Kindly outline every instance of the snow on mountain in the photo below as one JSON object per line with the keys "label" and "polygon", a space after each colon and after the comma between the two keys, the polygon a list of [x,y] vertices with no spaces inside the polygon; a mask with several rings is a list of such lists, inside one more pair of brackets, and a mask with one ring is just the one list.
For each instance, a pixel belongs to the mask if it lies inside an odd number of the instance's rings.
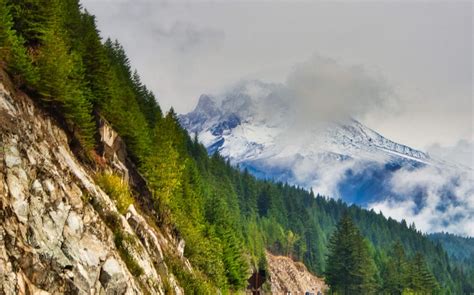
{"label": "snow on mountain", "polygon": [[[234,164],[247,169],[258,177],[287,182],[308,188],[312,188],[315,192],[332,197],[339,197],[348,202],[385,210],[397,209],[397,203],[411,201],[410,206],[402,215],[418,214],[424,208],[432,208],[432,215],[438,210],[463,206],[463,216],[472,221],[474,214],[474,183],[471,170],[459,167],[431,157],[426,153],[388,139],[352,118],[330,122],[318,119],[317,111],[309,118],[302,115],[300,110],[292,104],[292,95],[283,85],[265,83],[258,81],[247,81],[241,83],[229,91],[218,96],[202,95],[196,107],[192,112],[180,116],[180,123],[192,134],[196,133],[210,154],[218,152]],[[427,224],[426,230],[438,229],[434,224]],[[415,183],[409,182],[410,178],[405,175],[421,181]],[[392,210],[390,214],[397,218],[398,211]],[[440,229],[444,230],[442,226],[446,220],[440,220]],[[428,182],[435,179],[436,186]],[[437,188],[436,192],[430,191],[433,187]],[[402,181],[407,181],[404,187]],[[410,191],[403,189],[410,187]],[[422,171],[424,176],[420,178]]]}
{"label": "snow on mountain", "polygon": [[[239,85],[229,92],[219,96],[202,95],[194,111],[180,117],[181,124],[191,133],[197,133],[200,140],[208,149],[209,153],[219,152],[225,157],[229,158],[233,164],[239,164],[255,171],[259,176],[275,178],[279,180],[290,181],[303,186],[313,186],[318,177],[297,172],[306,166],[317,167],[336,161],[340,162],[358,160],[382,163],[403,161],[415,165],[431,162],[431,158],[425,153],[387,139],[354,119],[350,119],[340,122],[320,122],[315,126],[304,126],[298,120],[298,110],[291,109],[291,101],[285,97],[284,88],[277,84],[267,84],[257,81],[251,81]],[[296,179],[287,179],[271,172],[275,170],[287,170]],[[328,194],[335,193],[330,191],[323,191]]]}

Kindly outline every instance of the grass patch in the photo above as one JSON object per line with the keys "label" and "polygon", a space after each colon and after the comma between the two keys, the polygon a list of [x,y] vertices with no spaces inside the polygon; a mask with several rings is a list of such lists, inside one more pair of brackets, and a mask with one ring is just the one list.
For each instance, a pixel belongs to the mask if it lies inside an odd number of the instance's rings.
{"label": "grass patch", "polygon": [[204,275],[197,270],[193,273],[188,272],[180,259],[174,256],[164,255],[166,265],[167,265],[176,278],[180,285],[184,290],[184,294],[217,294],[217,289],[207,280],[206,280]]}
{"label": "grass patch", "polygon": [[106,211],[101,203],[96,201],[92,198],[92,205],[99,214],[107,226],[112,230],[114,237],[114,243],[122,260],[124,261],[128,269],[133,276],[137,277],[141,276],[144,272],[143,268],[139,264],[130,253],[129,248],[134,246],[137,242],[134,237],[129,234],[125,232],[121,229],[121,224],[120,215],[115,212]]}
{"label": "grass patch", "polygon": [[117,248],[122,259],[133,276],[137,277],[141,276],[144,272],[143,268],[141,267],[129,252],[127,248],[126,244],[132,244],[135,242],[133,237],[124,232],[120,230],[116,230],[114,233],[114,241]]}
{"label": "grass patch", "polygon": [[120,256],[125,263],[128,269],[133,276],[137,277],[141,276],[144,272],[143,268],[142,268],[130,253],[127,244],[130,246],[135,245],[135,241],[134,237],[127,233],[123,231],[120,227],[120,217],[117,213],[107,212],[103,218],[104,221],[107,225],[113,232],[114,236],[114,243],[118,250]]}
{"label": "grass patch", "polygon": [[130,205],[134,203],[131,191],[128,185],[128,183],[124,182],[120,176],[110,173],[102,173],[96,176],[96,180],[97,184],[113,199],[118,209],[121,214],[125,214],[127,209]]}

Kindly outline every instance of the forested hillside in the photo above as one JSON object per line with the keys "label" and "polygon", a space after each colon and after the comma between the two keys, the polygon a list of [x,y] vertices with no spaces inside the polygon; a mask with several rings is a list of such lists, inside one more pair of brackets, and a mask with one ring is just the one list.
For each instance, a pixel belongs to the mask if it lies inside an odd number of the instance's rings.
{"label": "forested hillside", "polygon": [[[474,282],[474,239],[471,237],[463,237],[447,233],[436,233],[428,235],[431,240],[443,246],[447,253],[449,257],[451,262],[451,266],[454,272],[468,278],[466,282]],[[472,283],[470,283],[471,289],[472,291]]]}
{"label": "forested hillside", "polygon": [[[151,196],[140,194],[136,187],[134,204],[144,210],[158,227],[167,226],[186,241],[185,254],[196,270],[192,273],[175,261],[168,261],[181,284],[187,292],[200,294],[215,293],[216,287],[224,291],[245,289],[252,271],[266,269],[265,248],[275,254],[288,256],[303,262],[313,273],[326,276],[331,289],[346,294],[362,294],[375,293],[400,294],[404,291],[423,293],[456,294],[474,292],[465,271],[454,269],[444,249],[416,230],[415,226],[385,218],[382,214],[352,206],[288,184],[258,180],[245,171],[241,171],[217,154],[209,156],[203,146],[180,126],[173,108],[163,114],[153,93],[141,82],[119,41],[101,40],[93,16],[81,7],[77,0],[0,0],[0,52],[1,64],[13,78],[16,86],[35,98],[51,115],[60,119],[72,139],[70,144],[82,161],[93,167],[100,164],[95,151],[97,144],[97,123],[101,117],[109,122],[125,141],[133,162],[146,180]],[[341,286],[342,274],[337,269],[341,264],[354,263],[354,268],[347,276],[355,276],[351,286]],[[346,245],[347,254],[339,255],[341,244]]]}
{"label": "forested hillside", "polygon": [[446,250],[449,256],[453,258],[453,260],[462,263],[472,266],[474,266],[474,238],[470,237],[466,237],[458,236],[453,234],[445,233],[435,233],[429,235],[429,238],[434,241],[439,242]]}

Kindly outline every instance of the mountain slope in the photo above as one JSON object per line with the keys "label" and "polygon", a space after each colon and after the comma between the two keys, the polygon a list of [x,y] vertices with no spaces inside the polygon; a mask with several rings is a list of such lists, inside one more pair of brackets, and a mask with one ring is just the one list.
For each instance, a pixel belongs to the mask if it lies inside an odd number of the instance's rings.
{"label": "mountain slope", "polygon": [[[173,239],[159,232],[144,220],[132,205],[126,207],[126,215],[119,212],[113,199],[96,183],[94,173],[80,162],[70,150],[68,137],[55,120],[45,114],[25,95],[20,92],[11,92],[4,87],[9,83],[4,74],[0,80],[0,151],[0,223],[0,293],[7,294],[47,294],[104,292],[108,294],[141,294],[145,292],[165,294],[165,284],[177,294],[183,292],[163,260],[163,251],[178,248]],[[131,180],[132,172],[117,154],[126,155],[116,133],[104,124],[101,129],[103,144],[108,151],[101,160],[104,165],[103,170],[112,171],[123,176],[124,181]],[[113,225],[106,221],[113,218],[117,220]],[[123,242],[117,243],[118,235],[123,236]]]}
{"label": "mountain slope", "polygon": [[[440,244],[447,252],[450,258],[451,262],[451,266],[454,270],[453,273],[463,274],[469,282],[474,282],[474,238],[470,237],[462,237],[447,233],[435,233],[428,235],[428,238],[435,242]],[[468,290],[473,287],[468,287],[463,289]]]}
{"label": "mountain slope", "polygon": [[[336,122],[319,122],[320,126],[300,126],[292,125],[295,115],[291,109],[291,102],[277,96],[278,85],[252,81],[241,85],[220,97],[213,97],[206,95],[202,95],[194,111],[180,117],[181,124],[192,134],[198,133],[201,140],[211,153],[217,150],[237,163],[261,158],[278,156],[282,157],[288,154],[298,154],[305,157],[323,155],[329,153],[339,155],[340,159],[351,158],[371,158],[384,160],[388,158],[403,158],[423,163],[431,161],[430,157],[425,153],[387,139],[353,119]],[[296,134],[287,141],[285,146],[281,146],[281,136],[288,135],[291,130],[310,137],[302,141],[300,134]],[[306,128],[302,130],[292,129],[297,127]]]}
{"label": "mountain slope", "polygon": [[[420,166],[433,161],[430,157],[422,152],[389,140],[353,119],[337,122],[318,122],[317,126],[293,124],[295,114],[291,108],[291,103],[276,95],[279,86],[257,82],[250,82],[239,86],[221,97],[213,98],[206,95],[201,96],[195,110],[180,117],[181,125],[191,133],[197,133],[201,142],[205,145],[211,154],[217,151],[233,163],[247,168],[259,177],[287,181],[306,187],[310,187],[325,195],[337,196],[339,192],[334,181],[329,181],[321,171],[334,169],[334,163],[343,163],[337,166],[343,176],[346,167],[351,167],[357,164],[384,164]],[[332,177],[336,171],[332,171]]]}
{"label": "mountain slope", "polygon": [[463,237],[454,235],[447,233],[435,233],[427,236],[432,240],[441,244],[446,250],[448,254],[452,259],[454,261],[472,268],[474,267],[474,238],[470,237]]}
{"label": "mountain slope", "polygon": [[[430,231],[448,230],[445,223],[454,224],[448,229],[458,233],[470,234],[474,233],[456,224],[472,222],[473,205],[468,199],[474,195],[472,170],[432,158],[426,153],[388,139],[352,118],[332,121],[320,120],[301,115],[282,86],[254,81],[241,83],[226,93],[215,97],[202,94],[194,111],[180,116],[181,125],[191,134],[195,133],[211,154],[217,151],[233,163],[261,178],[287,182],[312,189],[321,194],[342,199],[348,202],[379,209],[397,218],[408,218],[412,221],[418,221],[417,213],[427,211],[426,216],[439,214],[443,220],[431,220],[427,223],[420,223],[423,230]],[[448,216],[444,209],[439,212],[438,208],[446,208],[452,205],[461,210],[462,217]],[[402,206],[404,213],[397,211]],[[438,184],[432,186],[431,180]]]}

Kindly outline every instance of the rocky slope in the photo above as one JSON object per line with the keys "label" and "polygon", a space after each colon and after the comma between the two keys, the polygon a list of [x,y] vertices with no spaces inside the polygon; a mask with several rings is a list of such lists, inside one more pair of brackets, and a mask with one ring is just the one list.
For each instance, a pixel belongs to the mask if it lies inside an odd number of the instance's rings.
{"label": "rocky slope", "polygon": [[182,255],[185,241],[179,241],[147,221],[132,204],[125,214],[120,214],[111,198],[94,182],[94,174],[98,171],[114,171],[128,181],[138,174],[126,162],[126,153],[118,135],[106,124],[102,124],[100,131],[104,148],[99,160],[104,164],[96,172],[79,162],[69,147],[70,139],[53,118],[43,113],[29,97],[13,88],[4,74],[0,74],[0,268],[0,294],[62,294],[66,293],[81,294],[161,294],[170,293],[181,294],[182,290],[164,261],[164,253],[173,253],[191,270],[191,266]]}
{"label": "rocky slope", "polygon": [[315,276],[309,272],[304,264],[299,262],[295,262],[288,257],[271,255],[273,254],[266,252],[269,269],[271,292],[274,294],[287,294],[289,291],[292,294],[304,294],[308,292],[316,294],[320,291],[322,295],[328,289],[323,280]]}

